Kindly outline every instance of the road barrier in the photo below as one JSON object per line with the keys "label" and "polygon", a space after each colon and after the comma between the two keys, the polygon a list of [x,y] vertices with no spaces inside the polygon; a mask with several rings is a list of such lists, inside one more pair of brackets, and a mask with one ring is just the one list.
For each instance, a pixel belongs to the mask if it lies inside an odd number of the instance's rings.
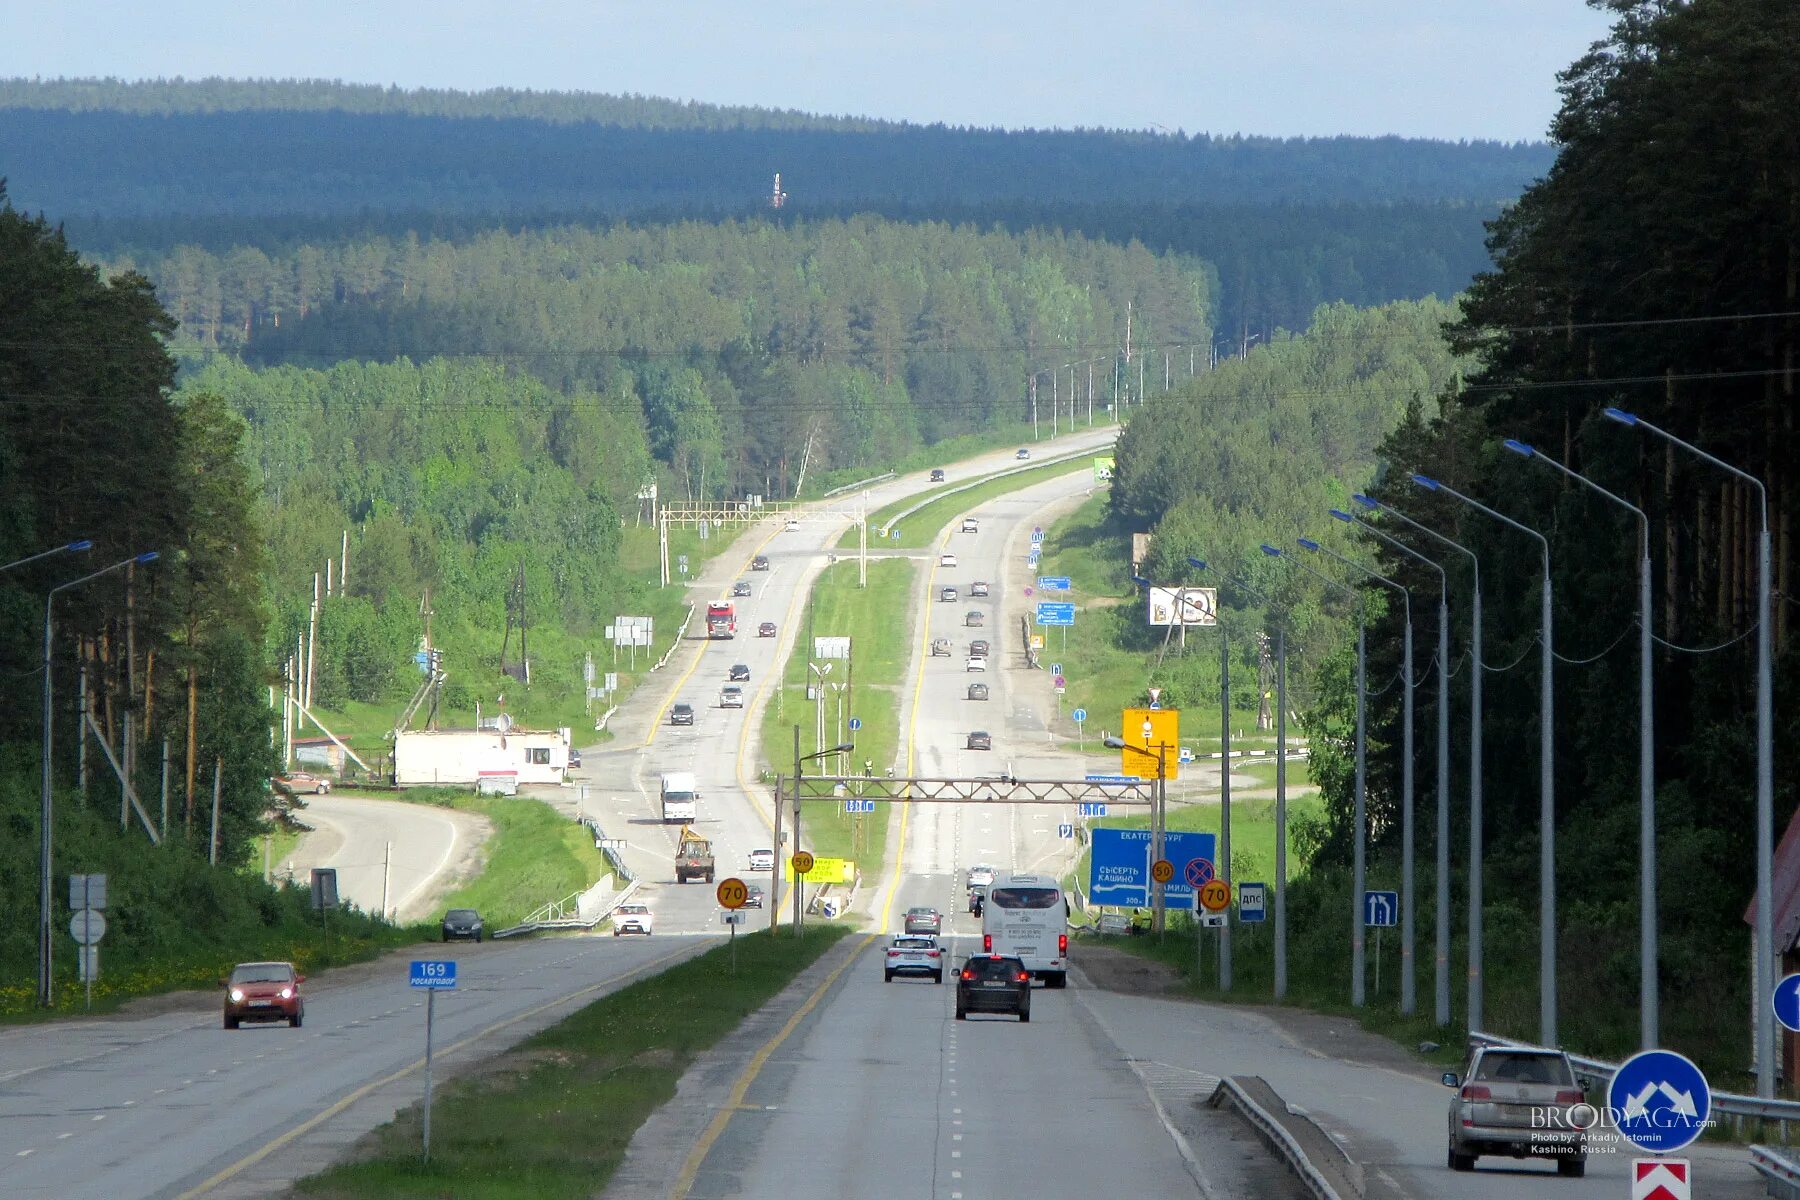
{"label": "road barrier", "polygon": [[879,536],[887,537],[891,528],[914,513],[943,498],[977,488],[995,480],[1050,466],[1073,463],[1094,457],[1104,447],[1092,447],[1084,450],[1057,457],[1026,463],[1022,465],[982,476],[969,482],[928,494],[925,498],[894,516],[881,527]]}
{"label": "road barrier", "polygon": [[[1278,1097],[1262,1078],[1252,1077],[1222,1078],[1207,1103],[1214,1108],[1228,1105],[1239,1113],[1274,1154],[1283,1161],[1309,1195],[1318,1200],[1354,1200],[1363,1194],[1359,1185],[1360,1170],[1338,1151],[1338,1160],[1325,1164],[1315,1163],[1280,1117],[1252,1095],[1252,1091],[1267,1093],[1265,1099],[1280,1101]],[[1288,1116],[1311,1124],[1310,1119],[1286,1109]],[[1321,1139],[1326,1136],[1313,1125]],[[1336,1142],[1326,1141],[1336,1150]]]}
{"label": "road barrier", "polygon": [[834,496],[873,484],[896,478],[896,472],[888,471],[880,475],[829,490],[821,494],[821,499],[827,499]]}
{"label": "road barrier", "polygon": [[1768,1195],[1779,1200],[1800,1200],[1800,1165],[1768,1147],[1753,1144],[1749,1149],[1753,1167],[1764,1177]]}
{"label": "road barrier", "polygon": [[681,645],[697,606],[689,604],[687,608],[687,612],[681,624],[678,628],[670,646],[663,656],[650,668],[651,672],[659,671],[665,666],[669,659]]}

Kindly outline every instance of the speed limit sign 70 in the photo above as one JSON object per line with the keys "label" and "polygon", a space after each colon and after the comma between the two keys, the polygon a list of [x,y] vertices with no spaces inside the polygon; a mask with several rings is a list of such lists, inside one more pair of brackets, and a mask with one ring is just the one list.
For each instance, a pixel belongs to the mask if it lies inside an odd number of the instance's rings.
{"label": "speed limit sign 70", "polygon": [[748,888],[742,880],[734,877],[723,879],[717,886],[716,893],[719,904],[726,909],[734,910],[743,906],[748,897]]}

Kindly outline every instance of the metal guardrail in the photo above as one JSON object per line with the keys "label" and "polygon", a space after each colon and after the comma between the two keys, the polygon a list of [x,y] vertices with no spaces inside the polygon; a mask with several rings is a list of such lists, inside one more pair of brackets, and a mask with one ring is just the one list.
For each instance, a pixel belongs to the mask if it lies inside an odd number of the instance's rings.
{"label": "metal guardrail", "polygon": [[1344,1200],[1340,1194],[1318,1169],[1285,1127],[1252,1098],[1234,1079],[1228,1077],[1220,1080],[1208,1102],[1213,1108],[1228,1102],[1239,1111],[1263,1140],[1285,1163],[1309,1194],[1317,1200]]}
{"label": "metal guardrail", "polygon": [[[516,925],[494,932],[494,938],[506,938],[548,929],[592,929],[610,916],[613,910],[631,896],[640,885],[634,880],[613,897],[589,919],[579,915],[578,902],[585,891],[544,905]],[[575,915],[569,915],[573,906]]]}
{"label": "metal guardrail", "polygon": [[822,493],[820,498],[825,499],[875,483],[882,482],[896,477],[896,472],[889,471],[874,477],[853,483],[840,486]]}
{"label": "metal guardrail", "polygon": [[918,502],[897,514],[881,526],[879,537],[887,537],[892,527],[914,513],[943,498],[974,489],[992,481],[1044,467],[1072,463],[1085,458],[1092,458],[1103,446],[1096,446],[1086,450],[1037,461],[1031,461],[1019,466],[981,476],[969,482],[929,494]]}
{"label": "metal guardrail", "polygon": [[1752,1165],[1764,1178],[1768,1195],[1779,1200],[1800,1200],[1800,1165],[1772,1149],[1761,1145],[1754,1145],[1749,1148]]}
{"label": "metal guardrail", "polygon": [[[1782,1141],[1786,1140],[1789,1122],[1800,1122],[1800,1101],[1762,1098],[1756,1096],[1714,1091],[1712,1095],[1712,1112],[1732,1117],[1735,1130],[1746,1120],[1757,1120],[1775,1123],[1781,1128]],[[1569,1053],[1568,1058],[1577,1069],[1602,1081],[1609,1081],[1620,1064]],[[1534,1049],[1545,1049],[1536,1044],[1482,1031],[1471,1031],[1468,1040],[1473,1045]]]}

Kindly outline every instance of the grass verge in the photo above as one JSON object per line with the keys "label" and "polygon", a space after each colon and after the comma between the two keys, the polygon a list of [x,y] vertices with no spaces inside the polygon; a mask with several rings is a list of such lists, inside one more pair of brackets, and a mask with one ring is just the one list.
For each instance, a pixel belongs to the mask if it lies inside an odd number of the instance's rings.
{"label": "grass verge", "polygon": [[585,827],[562,816],[543,802],[523,797],[482,797],[449,789],[416,789],[402,794],[405,798],[483,815],[491,821],[495,830],[485,847],[485,861],[479,874],[445,898],[442,907],[471,907],[481,912],[490,930],[510,926],[541,905],[587,889],[609,872],[603,856],[594,849],[592,836]]}
{"label": "grass verge", "polygon": [[[859,774],[865,767],[880,773],[895,765],[900,745],[901,686],[910,659],[911,639],[907,613],[918,588],[918,565],[902,558],[871,561],[866,590],[858,586],[858,564],[845,560],[827,568],[816,581],[809,597],[805,632],[797,638],[776,690],[764,710],[760,743],[764,763],[786,775],[793,771],[793,726],[800,725],[802,754],[818,750],[816,702],[806,698],[813,636],[850,636],[854,654],[854,691],[844,692],[844,739],[857,746],[846,771]],[[837,806],[812,804],[802,816],[805,843],[815,854],[878,863],[885,855],[887,804],[881,803],[873,814],[849,816]],[[826,677],[824,746],[837,745],[837,683],[847,682],[850,664],[837,660]],[[817,760],[803,768],[810,773],[834,773],[831,760]],[[853,715],[862,726],[852,734],[847,725]]]}
{"label": "grass verge", "polygon": [[[1054,478],[1091,470],[1087,456],[1070,462],[1048,463],[1036,468],[993,477],[971,488],[961,481],[909,497],[886,506],[869,517],[871,548],[892,549],[916,549],[931,545],[940,537],[946,524],[960,513],[993,498]],[[881,525],[930,497],[922,507],[901,519],[895,531],[900,537],[879,538]],[[840,541],[840,547],[852,548],[857,544],[853,527]]]}
{"label": "grass verge", "polygon": [[807,926],[805,938],[759,932],[736,938],[737,968],[723,945],[609,995],[494,1059],[487,1069],[439,1090],[434,1106],[432,1162],[420,1162],[421,1113],[413,1108],[375,1132],[369,1158],[330,1169],[297,1183],[300,1194],[328,1200],[362,1200],[373,1197],[455,1197],[465,1200],[584,1200],[602,1191],[622,1160],[631,1138],[651,1113],[674,1095],[678,1079],[693,1061],[771,999],[847,932],[844,928],[818,923]]}

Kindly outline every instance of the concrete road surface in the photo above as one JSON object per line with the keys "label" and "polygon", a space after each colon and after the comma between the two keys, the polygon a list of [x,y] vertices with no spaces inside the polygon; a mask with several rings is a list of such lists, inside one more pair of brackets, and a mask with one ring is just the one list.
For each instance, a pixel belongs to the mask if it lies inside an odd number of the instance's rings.
{"label": "concrete road surface", "polygon": [[[305,1023],[223,1030],[218,999],[197,997],[150,1018],[71,1021],[7,1031],[0,1041],[0,1194],[11,1200],[119,1200],[267,1196],[329,1162],[335,1150],[420,1099],[425,997],[407,986],[407,955],[307,983]],[[442,1070],[509,1043],[663,963],[714,944],[710,939],[563,938],[495,944],[421,947],[409,957],[455,959],[459,988],[437,999],[435,1036]],[[297,1130],[310,1136],[283,1148]]]}
{"label": "concrete road surface", "polygon": [[438,898],[467,876],[482,844],[492,831],[490,823],[479,815],[423,804],[329,794],[307,797],[301,819],[314,827],[286,862],[274,865],[277,878],[291,868],[295,880],[306,881],[314,867],[336,868],[339,897],[370,913],[387,911],[403,922],[432,915]]}

